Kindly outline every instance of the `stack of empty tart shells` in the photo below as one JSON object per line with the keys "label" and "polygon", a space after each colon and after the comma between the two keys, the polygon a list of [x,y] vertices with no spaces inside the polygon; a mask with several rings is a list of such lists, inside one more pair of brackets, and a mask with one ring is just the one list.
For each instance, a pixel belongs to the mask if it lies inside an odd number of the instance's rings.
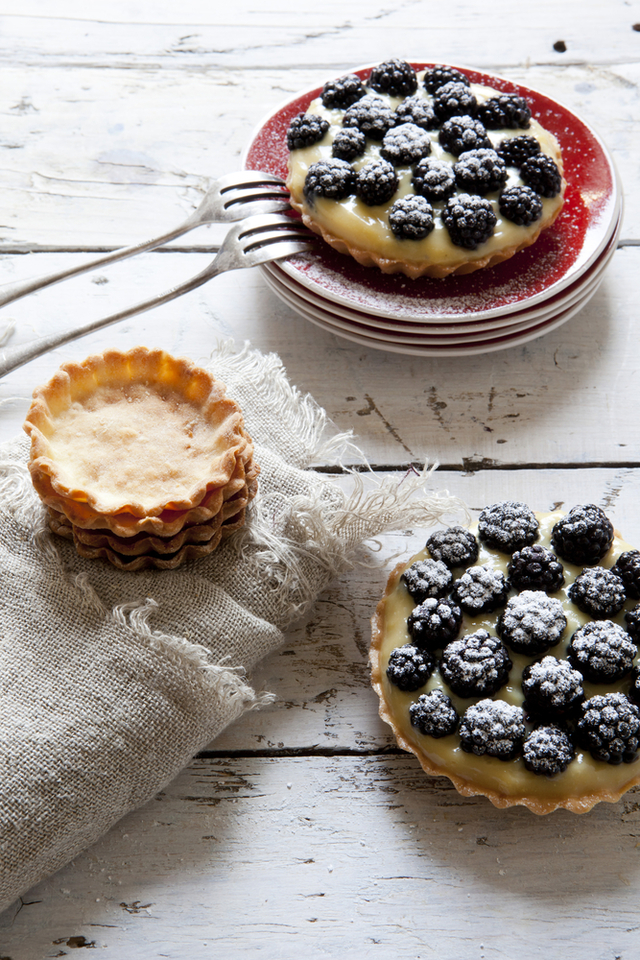
{"label": "stack of empty tart shells", "polygon": [[253,459],[253,444],[245,429],[240,406],[226,395],[225,385],[187,359],[176,359],[161,351],[138,347],[126,352],[108,351],[79,363],[65,363],[49,382],[36,390],[24,427],[31,438],[30,470],[34,487],[46,507],[51,531],[73,541],[79,555],[89,559],[104,558],[121,570],[174,569],[188,559],[206,556],[233,532],[244,526],[248,502],[256,495],[259,468]]}

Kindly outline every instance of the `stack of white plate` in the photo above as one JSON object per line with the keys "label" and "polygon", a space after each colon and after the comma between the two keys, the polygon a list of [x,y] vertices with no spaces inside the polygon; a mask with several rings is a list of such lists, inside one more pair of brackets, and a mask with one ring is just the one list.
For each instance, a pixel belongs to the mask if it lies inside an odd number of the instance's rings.
{"label": "stack of white plate", "polygon": [[[616,247],[622,221],[622,191],[612,158],[595,131],[565,107],[543,95],[500,78],[466,70],[472,81],[526,97],[536,118],[557,137],[563,152],[564,174],[568,184],[563,209],[554,224],[532,245],[498,266],[464,276],[435,280],[427,278],[412,280],[400,274],[386,275],[374,268],[364,268],[319,240],[315,252],[260,267],[272,290],[296,312],[323,329],[361,345],[392,352],[424,356],[466,355],[494,351],[522,344],[556,328],[578,313],[595,293]],[[267,118],[256,131],[244,158],[246,166],[286,176],[287,160],[286,131],[291,120],[320,93],[320,88],[300,95]]]}

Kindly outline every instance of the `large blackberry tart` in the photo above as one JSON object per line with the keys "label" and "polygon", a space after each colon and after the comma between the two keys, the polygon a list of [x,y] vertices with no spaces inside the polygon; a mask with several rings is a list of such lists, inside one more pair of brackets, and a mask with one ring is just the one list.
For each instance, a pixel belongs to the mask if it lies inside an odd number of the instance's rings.
{"label": "large blackberry tart", "polygon": [[[431,534],[423,551],[395,567],[373,619],[372,683],[380,699],[380,716],[390,724],[400,746],[416,755],[427,774],[447,776],[464,796],[485,795],[498,807],[522,804],[540,815],[562,807],[581,814],[600,801],[614,802],[640,780],[640,659],[638,650],[640,611],[634,577],[621,575],[638,554],[615,533],[607,517],[592,504],[574,506],[566,523],[562,513],[534,514],[525,505],[504,500],[483,510],[480,525],[465,536],[460,526]],[[467,542],[479,549],[459,552],[459,562],[448,562],[453,579],[447,589],[420,604],[410,593],[406,573],[443,563],[442,544]],[[497,605],[476,609],[460,602],[458,582],[478,570],[484,580],[488,570],[508,583]],[[409,692],[390,680],[386,672],[407,646],[423,667]],[[536,538],[532,546],[522,546],[522,538],[496,537],[492,531],[517,514]],[[449,611],[461,607],[449,633],[422,637],[436,608]],[[560,534],[572,531],[576,516],[598,521],[580,524],[578,546],[585,563],[575,563],[566,556],[575,548],[565,544]],[[565,553],[561,566],[550,549],[552,539]],[[587,606],[576,583],[589,586],[590,602]],[[602,530],[606,528],[609,547],[603,552]],[[615,604],[610,603],[611,580],[615,580]],[[559,575],[546,576],[552,565],[560,567]],[[531,566],[534,580],[522,575]]]}
{"label": "large blackberry tart", "polygon": [[[563,204],[565,186],[560,148],[553,135],[538,123],[524,97],[471,82],[464,72],[437,64],[418,71],[411,64],[397,58],[328,82],[302,115],[293,118],[286,138],[290,149],[288,185],[293,206],[301,212],[304,222],[338,251],[352,256],[364,266],[378,266],[383,272],[439,278],[493,266],[530,244],[555,220]],[[341,191],[348,178],[336,168],[339,184],[326,183],[322,193],[315,189],[318,166],[334,158],[351,164],[353,189],[346,195]],[[365,167],[371,172],[363,187],[360,172]],[[394,166],[383,175],[381,162]],[[422,197],[419,207],[407,202]],[[429,202],[427,221],[423,199]],[[413,217],[407,228],[407,210]]]}

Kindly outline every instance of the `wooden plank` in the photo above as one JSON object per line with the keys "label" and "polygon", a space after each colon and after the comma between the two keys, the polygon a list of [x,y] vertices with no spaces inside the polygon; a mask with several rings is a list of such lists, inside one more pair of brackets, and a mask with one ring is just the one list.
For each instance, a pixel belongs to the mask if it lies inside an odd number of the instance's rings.
{"label": "wooden plank", "polygon": [[[509,0],[495,0],[490,15],[471,0],[458,0],[453,6],[408,4],[394,7],[358,0],[345,9],[337,0],[310,7],[285,0],[273,8],[247,1],[230,7],[193,0],[176,9],[168,1],[150,9],[120,0],[107,10],[75,0],[67,0],[46,16],[37,0],[31,0],[18,14],[3,16],[3,34],[9,38],[4,58],[15,48],[23,49],[28,60],[65,56],[69,62],[82,59],[100,63],[136,61],[152,65],[172,61],[177,55],[191,66],[211,65],[212,60],[227,67],[246,66],[249,57],[253,67],[350,64],[356,43],[365,54],[362,59],[374,62],[395,55],[411,42],[412,50],[431,49],[438,60],[518,65],[530,62],[562,62],[606,63],[633,60],[637,54],[637,44],[632,32],[633,12],[623,0],[611,0],[605,7],[568,0],[559,7],[550,0],[543,0],[530,10],[515,10]],[[565,40],[566,54],[559,53],[552,47],[557,40]],[[58,39],[64,29],[64,45]]]}
{"label": "wooden plank", "polygon": [[[182,64],[148,68],[135,64],[105,68],[84,64],[72,67],[55,61],[16,65],[15,59],[3,67],[0,89],[0,188],[3,198],[0,215],[0,250],[105,248],[127,245],[161,233],[184,220],[199,201],[210,180],[239,168],[241,154],[261,120],[298,91],[313,88],[345,68],[337,66],[226,70],[215,62],[200,70]],[[511,66],[481,63],[471,55],[466,60],[547,93],[587,118],[611,150],[624,184],[633,185],[636,176],[639,64],[613,69],[591,65]],[[629,189],[623,236],[627,240],[640,239],[640,198]],[[202,228],[180,242],[182,246],[208,248],[225,234],[220,228]]]}
{"label": "wooden plank", "polygon": [[[33,387],[48,378],[63,360],[78,359],[113,345],[124,349],[142,343],[205,361],[218,339],[249,340],[258,350],[279,352],[293,384],[312,395],[327,410],[339,429],[353,429],[368,458],[376,464],[402,464],[427,458],[449,466],[618,463],[637,462],[640,428],[636,413],[637,345],[636,325],[639,248],[629,246],[617,252],[596,295],[583,311],[562,327],[529,344],[496,353],[476,356],[432,358],[407,357],[360,347],[317,328],[294,313],[269,291],[258,270],[224,275],[177,301],[57,350],[0,381],[0,399],[20,398],[0,408],[0,437],[5,439],[19,432]],[[149,254],[41,292],[5,308],[0,315],[0,329],[13,317],[16,327],[11,343],[18,343],[110,313],[160,291],[196,273],[210,260],[208,254]],[[3,258],[4,275],[10,279],[43,273],[82,259],[82,255],[34,255]]]}
{"label": "wooden plank", "polygon": [[461,799],[445,780],[426,778],[411,757],[365,757],[198,760],[155,800],[117,825],[106,837],[0,917],[0,937],[4,953],[13,960],[66,956],[78,947],[96,948],[104,960],[157,957],[287,960],[302,955],[354,958],[373,956],[457,960],[461,957],[538,960],[542,943],[546,954],[576,960],[633,956],[637,941],[639,791],[613,807],[603,803],[582,818],[562,812],[539,819],[520,807],[498,812],[485,799]]}
{"label": "wooden plank", "polygon": [[[370,639],[369,623],[396,557],[410,556],[422,548],[430,530],[399,531],[381,538],[382,549],[373,566],[357,566],[343,575],[319,598],[302,624],[290,631],[282,649],[266,658],[253,673],[253,682],[258,689],[276,693],[277,703],[236,722],[209,747],[222,753],[237,750],[377,750],[394,744],[391,730],[377,718],[378,700],[369,687],[368,650]],[[632,545],[640,545],[640,517],[636,508],[640,495],[640,470],[621,469],[484,471],[462,474],[439,470],[432,476],[430,491],[447,491],[467,504],[474,518],[485,505],[504,499],[524,500],[537,510],[568,509],[577,504],[594,502],[601,506]]]}

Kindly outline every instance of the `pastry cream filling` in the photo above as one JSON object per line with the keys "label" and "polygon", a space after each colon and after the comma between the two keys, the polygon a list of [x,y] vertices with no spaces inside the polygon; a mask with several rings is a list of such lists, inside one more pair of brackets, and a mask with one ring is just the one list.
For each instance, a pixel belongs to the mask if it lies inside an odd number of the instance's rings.
{"label": "pastry cream filling", "polygon": [[[339,202],[318,196],[311,208],[303,194],[304,181],[309,167],[321,159],[331,159],[332,142],[337,132],[342,129],[343,110],[325,108],[319,98],[311,103],[306,112],[321,115],[330,123],[330,128],[321,141],[309,147],[292,151],[290,155],[288,185],[293,198],[318,225],[350,245],[373,252],[387,259],[413,262],[426,261],[448,264],[463,260],[473,261],[522,243],[525,238],[539,230],[541,223],[551,221],[563,203],[563,193],[551,198],[542,198],[543,210],[541,219],[528,226],[519,226],[501,216],[498,203],[499,190],[486,195],[498,218],[492,237],[472,251],[453,244],[439,214],[445,202],[433,202],[435,227],[427,237],[419,241],[396,239],[388,223],[388,211],[398,198],[414,192],[411,183],[412,165],[403,165],[395,167],[399,180],[399,187],[393,198],[385,204],[369,206],[353,195]],[[506,138],[525,135],[536,137],[543,153],[551,156],[562,172],[561,153],[555,137],[532,118],[528,129],[486,130],[494,149]],[[430,158],[456,163],[457,158],[442,148],[438,141],[438,130],[426,131],[431,141]],[[380,158],[381,143],[367,139],[366,152],[351,163],[356,171],[372,160]],[[473,84],[471,88],[479,103],[499,94],[498,90]],[[404,98],[391,96],[366,88],[368,92],[380,97],[395,110]],[[508,178],[504,187],[524,184],[516,167],[508,167]],[[416,96],[431,101],[431,97],[420,83]],[[424,73],[417,75],[421,82]]]}
{"label": "pastry cream filling", "polygon": [[[412,641],[407,628],[407,618],[416,605],[401,580],[397,585],[387,597],[381,625],[380,665],[382,690],[397,729],[405,740],[437,767],[470,783],[508,797],[528,797],[550,799],[577,798],[604,791],[618,790],[640,775],[640,758],[629,764],[612,765],[593,759],[589,753],[577,749],[575,758],[564,772],[550,778],[527,771],[521,758],[510,761],[467,753],[462,750],[457,733],[437,740],[422,734],[410,724],[409,707],[421,694],[441,688],[450,698],[461,717],[468,705],[482,698],[459,698],[443,682],[438,667],[423,687],[414,692],[403,692],[387,680],[386,670],[391,650]],[[547,651],[546,655],[564,658],[573,633],[591,618],[574,606],[567,596],[568,588],[583,569],[563,561],[566,583],[554,596],[562,601],[567,621],[567,627],[559,643]],[[508,650],[513,664],[507,683],[494,697],[521,706],[523,699],[521,684],[522,670],[533,658]],[[494,636],[499,611],[472,617],[465,613],[459,637],[483,627]],[[505,572],[510,558],[481,544],[476,565],[486,564]],[[562,513],[539,515],[540,527],[538,543],[550,547],[551,532]],[[603,684],[583,683],[586,698],[614,690],[628,691],[628,678],[617,683]],[[599,565],[610,569],[621,553],[633,548],[616,536],[611,548]],[[625,627],[624,613],[635,606],[636,601],[627,601],[622,611],[613,620]],[[426,549],[411,558],[405,569],[416,561],[431,556]],[[459,568],[453,571],[455,580],[463,571]]]}
{"label": "pastry cream filling", "polygon": [[163,495],[172,501],[189,495],[194,487],[207,477],[211,462],[229,447],[226,431],[214,429],[198,409],[173,390],[157,391],[143,384],[132,383],[126,386],[100,386],[83,403],[75,402],[56,417],[54,433],[49,437],[51,456],[57,464],[59,477],[65,485],[98,495],[103,503],[112,500],[114,507],[121,503],[123,495],[151,508]]}

